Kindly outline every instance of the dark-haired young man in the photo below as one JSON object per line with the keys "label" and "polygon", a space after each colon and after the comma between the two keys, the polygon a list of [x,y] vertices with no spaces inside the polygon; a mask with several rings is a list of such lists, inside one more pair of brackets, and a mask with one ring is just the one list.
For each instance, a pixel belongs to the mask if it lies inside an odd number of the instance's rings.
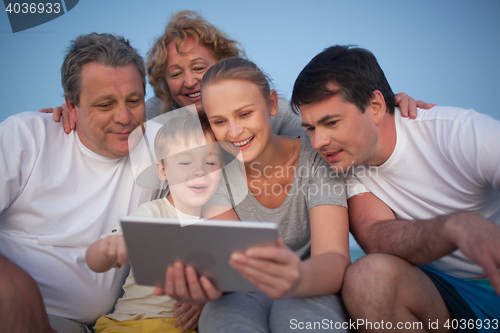
{"label": "dark-haired young man", "polygon": [[465,328],[473,331],[486,328],[498,330],[500,317],[500,197],[500,122],[471,110],[448,107],[436,107],[429,110],[420,110],[417,119],[404,119],[394,109],[394,95],[375,57],[368,50],[334,45],[311,60],[298,77],[293,90],[292,103],[301,113],[303,125],[310,134],[312,145],[335,170],[342,172],[354,167],[347,180],[351,232],[368,255],[352,264],[346,272],[342,294],[349,313],[360,324],[357,328],[361,331],[400,329],[419,331]]}

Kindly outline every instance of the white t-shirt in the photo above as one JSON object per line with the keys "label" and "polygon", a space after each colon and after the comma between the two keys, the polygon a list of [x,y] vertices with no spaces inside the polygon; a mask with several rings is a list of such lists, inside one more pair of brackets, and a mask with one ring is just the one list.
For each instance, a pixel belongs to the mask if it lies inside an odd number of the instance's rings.
{"label": "white t-shirt", "polygon": [[0,124],[0,178],[2,182],[0,189],[0,252],[30,274],[38,284],[48,313],[91,325],[98,317],[111,311],[121,291],[127,268],[100,273],[91,272],[85,261],[85,252],[89,245],[98,240],[101,235],[117,224],[120,216],[128,215],[142,203],[152,200],[152,191],[136,186],[129,158],[111,159],[96,154],[83,145],[74,131],[68,135],[64,133],[60,124],[53,121],[51,115],[43,115],[33,112],[27,112],[10,117]]}
{"label": "white t-shirt", "polygon": [[[500,225],[500,122],[488,116],[480,114],[474,111],[451,107],[435,107],[429,110],[420,109],[417,119],[402,118],[399,112],[395,112],[397,139],[395,150],[387,161],[379,167],[370,167],[363,165],[355,169],[356,179],[351,174],[346,181],[349,197],[367,191],[371,192],[391,208],[398,219],[411,220],[422,220],[461,211],[474,212]],[[459,251],[455,252],[427,265],[430,268],[463,278],[470,278],[484,275],[483,269],[471,262]]]}

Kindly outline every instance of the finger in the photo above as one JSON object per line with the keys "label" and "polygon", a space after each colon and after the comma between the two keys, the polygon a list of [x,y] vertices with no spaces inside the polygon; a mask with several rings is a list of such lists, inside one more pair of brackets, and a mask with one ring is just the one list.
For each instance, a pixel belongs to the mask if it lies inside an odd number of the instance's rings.
{"label": "finger", "polygon": [[290,285],[285,286],[280,280],[276,279],[263,279],[262,276],[257,276],[242,274],[243,277],[261,291],[271,298],[275,299],[283,297],[289,289],[288,286]]}
{"label": "finger", "polygon": [[184,272],[184,266],[180,263],[178,262],[174,264],[173,269],[173,278],[174,276],[173,282],[174,294],[177,295],[179,301],[183,301],[191,299],[190,298],[190,297],[188,289]]}
{"label": "finger", "polygon": [[199,318],[201,314],[201,308],[199,311],[195,312],[187,323],[185,323],[181,330],[181,332],[186,332],[193,331],[198,325]]}
{"label": "finger", "polygon": [[414,119],[417,117],[418,110],[417,109],[417,104],[415,100],[411,97],[409,97],[409,108],[408,113],[409,111],[409,118]]}
{"label": "finger", "polygon": [[53,108],[42,108],[44,109],[39,109],[38,112],[43,113],[53,113]]}
{"label": "finger", "polygon": [[488,261],[488,264],[484,265],[483,264],[483,269],[485,272],[491,285],[497,294],[498,295],[500,296],[500,274],[498,271],[498,265],[495,265],[492,261]]}
{"label": "finger", "polygon": [[106,238],[110,239],[108,241],[108,250],[107,254],[110,258],[114,258],[116,261],[118,257],[118,249],[116,239],[115,241],[114,236],[111,236]]}
{"label": "finger", "polygon": [[[175,327],[178,327],[184,324],[190,320],[196,313],[198,308],[197,305],[192,305],[188,310],[182,313],[181,314],[179,318],[174,324]],[[173,317],[176,318],[178,317]]]}
{"label": "finger", "polygon": [[220,290],[215,287],[212,283],[205,275],[200,278],[200,282],[206,295],[209,300],[215,300],[221,297],[222,293]]}
{"label": "finger", "polygon": [[262,275],[262,276],[266,275],[268,276],[279,277],[283,276],[286,271],[291,269],[286,265],[279,264],[265,260],[256,260],[252,259],[247,263],[240,263],[230,262],[231,267],[237,270],[242,274],[255,276],[257,278]]}
{"label": "finger", "polygon": [[188,283],[189,293],[192,299],[197,302],[206,302],[207,298],[203,290],[199,281],[198,276],[195,270],[192,266],[187,266],[185,270],[187,283]]}
{"label": "finger", "polygon": [[71,123],[71,121],[68,110],[65,104],[64,104],[60,107],[56,108],[57,112],[59,112],[62,114],[63,122],[63,126],[66,133],[72,132],[71,131],[73,128],[74,130],[74,124]]}
{"label": "finger", "polygon": [[126,246],[123,236],[118,236],[120,237],[118,241],[119,242],[118,247],[118,263],[122,265],[123,265],[129,262],[127,249]]}
{"label": "finger", "polygon": [[[53,120],[56,122],[60,122],[61,118],[61,117],[60,113],[56,112],[57,107],[56,109],[55,107],[53,114],[52,112]],[[64,125],[63,123],[63,127],[64,129]]]}
{"label": "finger", "polygon": [[175,290],[174,285],[174,270],[173,266],[169,266],[167,269],[166,273],[165,282],[165,292],[169,295],[174,298],[176,298],[177,295],[174,294]]}
{"label": "finger", "polygon": [[179,303],[180,305],[177,310],[176,310],[173,315],[175,319],[176,318],[180,316],[187,311],[193,307],[193,305],[185,303],[181,304]]}
{"label": "finger", "polygon": [[421,100],[418,100],[416,103],[418,108],[427,109],[429,109],[437,105],[438,104],[432,103],[427,103]]}
{"label": "finger", "polygon": [[267,260],[284,263],[288,262],[291,258],[292,253],[288,248],[284,247],[268,246],[263,247],[259,247],[251,248],[244,252],[247,257],[248,258],[244,258],[235,253],[235,256],[231,255],[231,258],[236,257],[237,258],[246,259],[247,263],[253,259]]}
{"label": "finger", "polygon": [[407,118],[409,114],[408,115],[409,102],[408,95],[407,95],[404,93],[399,93],[395,95],[395,105],[397,105],[398,106],[402,116],[406,118]]}
{"label": "finger", "polygon": [[159,286],[156,286],[154,290],[153,289],[153,294],[157,296],[161,296],[166,294],[164,288]]}
{"label": "finger", "polygon": [[172,304],[176,307],[180,307],[183,303],[181,303],[177,301],[176,301]]}

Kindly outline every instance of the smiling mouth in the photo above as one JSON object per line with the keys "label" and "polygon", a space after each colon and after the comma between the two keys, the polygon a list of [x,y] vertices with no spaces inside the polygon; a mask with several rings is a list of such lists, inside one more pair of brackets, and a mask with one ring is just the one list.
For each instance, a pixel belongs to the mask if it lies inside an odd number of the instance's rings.
{"label": "smiling mouth", "polygon": [[120,136],[129,136],[131,132],[120,133],[116,133],[116,132],[113,134]]}
{"label": "smiling mouth", "polygon": [[208,188],[208,186],[188,186],[194,193],[201,194],[205,192]]}
{"label": "smiling mouth", "polygon": [[201,96],[201,92],[199,90],[198,92],[188,94],[184,94],[188,97],[191,98],[196,98]]}
{"label": "smiling mouth", "polygon": [[236,147],[240,147],[245,145],[252,141],[254,139],[255,135],[254,135],[249,138],[245,140],[236,142],[232,142]]}
{"label": "smiling mouth", "polygon": [[338,155],[341,151],[340,149],[339,151],[338,151],[331,153],[327,153],[326,156],[329,157]]}

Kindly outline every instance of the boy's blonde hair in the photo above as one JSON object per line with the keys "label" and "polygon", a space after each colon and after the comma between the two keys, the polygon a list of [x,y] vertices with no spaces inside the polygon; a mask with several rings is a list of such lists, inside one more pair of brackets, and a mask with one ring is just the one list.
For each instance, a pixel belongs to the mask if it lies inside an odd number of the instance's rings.
{"label": "boy's blonde hair", "polygon": [[193,139],[200,142],[205,138],[205,134],[209,134],[215,139],[208,123],[202,118],[195,114],[186,110],[185,112],[181,112],[180,114],[170,118],[160,129],[157,133],[155,139],[155,153],[158,161],[160,161],[168,155],[168,145],[171,145],[175,143],[182,144]]}
{"label": "boy's blonde hair", "polygon": [[161,99],[163,104],[161,109],[168,111],[174,106],[174,101],[170,93],[166,79],[165,63],[167,58],[167,46],[171,41],[175,42],[176,49],[179,54],[184,54],[180,50],[184,44],[186,38],[190,36],[196,40],[195,48],[200,42],[207,47],[216,60],[219,61],[226,58],[246,55],[240,43],[229,38],[217,28],[204,19],[198,13],[188,10],[178,12],[174,15],[166,27],[163,35],[157,38],[146,58],[146,65],[149,79],[149,83],[154,87],[155,96]]}

